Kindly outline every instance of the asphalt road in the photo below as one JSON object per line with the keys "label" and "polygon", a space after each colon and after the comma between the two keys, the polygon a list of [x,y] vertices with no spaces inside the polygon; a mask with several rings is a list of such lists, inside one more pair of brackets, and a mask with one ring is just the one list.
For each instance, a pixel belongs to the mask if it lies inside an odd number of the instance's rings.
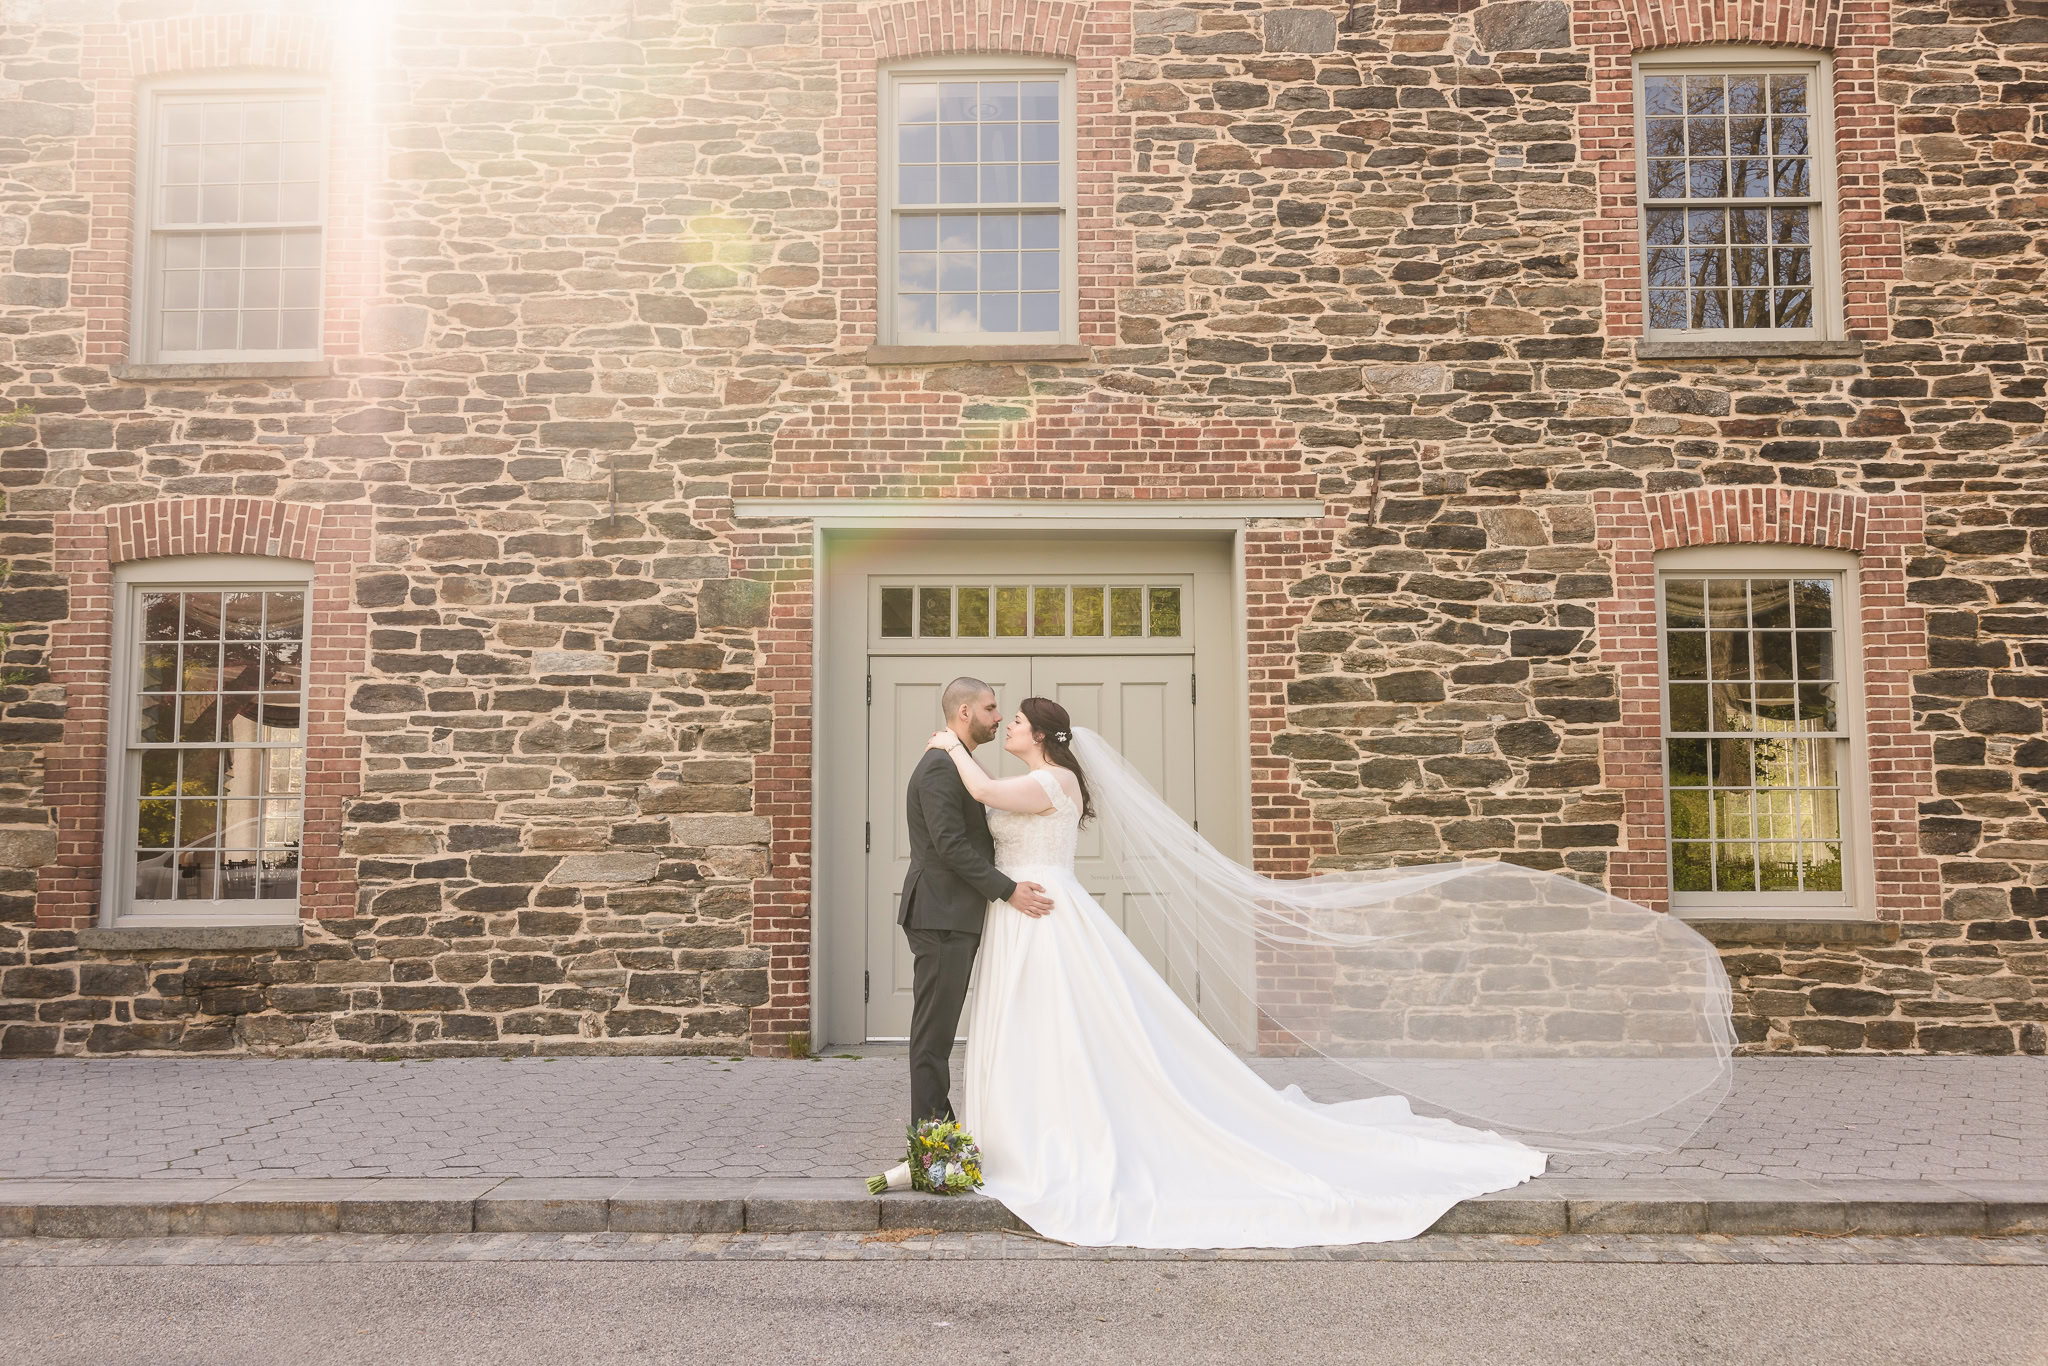
{"label": "asphalt road", "polygon": [[882,1362],[1227,1364],[1369,1362],[1377,1366],[1483,1363],[1487,1366],[1832,1366],[2048,1364],[2048,1267],[1644,1264],[932,1262],[914,1263],[468,1263],[138,1267],[11,1266],[0,1280],[0,1340],[12,1361],[100,1366],[272,1366],[485,1364]]}

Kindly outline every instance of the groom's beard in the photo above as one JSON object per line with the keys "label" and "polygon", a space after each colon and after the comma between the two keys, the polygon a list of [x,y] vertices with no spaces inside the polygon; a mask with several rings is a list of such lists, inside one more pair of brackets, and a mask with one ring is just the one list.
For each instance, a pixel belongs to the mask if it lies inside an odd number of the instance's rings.
{"label": "groom's beard", "polygon": [[970,720],[969,725],[969,737],[971,745],[976,747],[989,742],[995,737],[995,726],[985,726],[977,722]]}

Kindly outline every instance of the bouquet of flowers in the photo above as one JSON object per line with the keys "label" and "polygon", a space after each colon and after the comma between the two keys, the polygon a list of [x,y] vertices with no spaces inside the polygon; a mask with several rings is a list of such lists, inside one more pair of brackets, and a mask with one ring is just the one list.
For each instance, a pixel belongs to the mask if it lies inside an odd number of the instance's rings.
{"label": "bouquet of flowers", "polygon": [[982,1185],[981,1156],[976,1143],[957,1121],[931,1119],[909,1127],[907,1160],[885,1174],[868,1178],[867,1187],[874,1194],[906,1189],[944,1195],[969,1193]]}

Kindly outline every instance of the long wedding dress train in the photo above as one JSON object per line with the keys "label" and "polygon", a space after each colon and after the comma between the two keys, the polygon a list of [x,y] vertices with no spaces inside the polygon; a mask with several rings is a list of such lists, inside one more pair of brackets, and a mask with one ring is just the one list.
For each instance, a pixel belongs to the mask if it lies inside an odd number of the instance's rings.
{"label": "long wedding dress train", "polygon": [[1001,902],[990,906],[978,958],[965,1064],[963,1120],[984,1153],[984,1189],[1045,1236],[1078,1244],[1170,1248],[1289,1247],[1402,1239],[1421,1233],[1461,1200],[1519,1184],[1545,1169],[1544,1153],[1490,1131],[1414,1114],[1402,1095],[1319,1105],[1293,1088],[1277,1092],[1237,1057],[1181,1000],[1078,881],[1073,865],[1080,811],[1048,770],[1034,771],[1054,806],[1042,814],[990,813],[998,865],[1013,878],[1041,882],[1055,907],[1036,920]]}

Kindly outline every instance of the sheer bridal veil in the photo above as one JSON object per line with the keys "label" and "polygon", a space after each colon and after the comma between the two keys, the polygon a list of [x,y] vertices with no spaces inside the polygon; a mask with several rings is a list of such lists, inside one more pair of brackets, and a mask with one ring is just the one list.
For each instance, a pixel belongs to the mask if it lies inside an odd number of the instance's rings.
{"label": "sheer bridal veil", "polygon": [[1733,1042],[1729,983],[1714,947],[1683,922],[1556,874],[1499,862],[1469,861],[1278,880],[1260,876],[1227,858],[1192,829],[1096,731],[1075,726],[1072,749],[1084,768],[1099,817],[1105,856],[1125,884],[1126,932],[1218,1035],[1241,1055],[1292,1058],[1273,1071],[1321,1101],[1400,1091],[1424,1110],[1504,1132],[1551,1151],[1646,1152],[1678,1148],[1702,1125],[1727,1093]]}

